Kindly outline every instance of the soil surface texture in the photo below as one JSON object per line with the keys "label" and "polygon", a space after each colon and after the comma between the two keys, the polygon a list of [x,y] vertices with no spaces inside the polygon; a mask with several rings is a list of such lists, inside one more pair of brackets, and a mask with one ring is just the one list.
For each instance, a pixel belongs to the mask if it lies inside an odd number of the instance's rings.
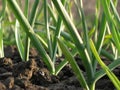
{"label": "soil surface texture", "polygon": [[[22,62],[16,47],[14,46],[9,46],[5,48],[5,57],[0,59],[0,90],[83,90],[80,85],[73,72],[69,64],[65,66],[61,72],[56,76],[51,75],[45,64],[43,63],[42,59],[35,49],[33,48],[30,49],[30,60],[26,62],[23,61]],[[102,79],[97,82],[96,86],[96,90],[115,90],[114,86],[113,85],[110,80],[109,80],[107,76],[106,76],[102,78]],[[84,69],[82,65],[81,61],[77,56],[76,58],[76,62],[77,60],[78,64],[83,71],[84,73]],[[114,72],[119,78],[120,74],[120,68],[116,68],[114,71]],[[57,63],[59,63],[61,58],[58,58]]]}

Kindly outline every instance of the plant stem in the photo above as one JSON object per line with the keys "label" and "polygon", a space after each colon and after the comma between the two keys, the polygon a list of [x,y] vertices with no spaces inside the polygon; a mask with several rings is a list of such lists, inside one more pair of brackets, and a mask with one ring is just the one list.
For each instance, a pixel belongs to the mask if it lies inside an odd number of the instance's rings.
{"label": "plant stem", "polygon": [[3,7],[2,5],[2,11],[0,13],[0,58],[4,57],[4,51],[3,38],[3,32],[2,23],[2,19],[3,19],[6,7],[6,0],[2,0]]}
{"label": "plant stem", "polygon": [[[29,50],[30,44],[30,40],[27,35],[26,33],[25,42],[25,47],[24,51],[25,61],[28,61],[29,59]],[[25,9],[24,13],[26,17],[27,18],[28,18],[28,14],[29,8],[28,10],[29,6],[29,0],[25,0]]]}
{"label": "plant stem", "polygon": [[0,58],[3,58],[4,56],[3,43],[3,33],[2,26],[2,22],[0,20]]}
{"label": "plant stem", "polygon": [[[35,20],[38,8],[39,2],[39,0],[35,0],[32,10],[30,15],[29,22],[32,28],[34,27]],[[24,60],[28,60],[29,58],[29,52],[30,44],[30,40],[27,34],[26,37],[26,42],[25,51],[25,55],[26,59]]]}
{"label": "plant stem", "polygon": [[89,86],[90,90],[95,90],[95,83],[91,83]]}
{"label": "plant stem", "polygon": [[82,39],[78,33],[76,28],[69,16],[64,7],[60,0],[52,0],[52,1],[54,4],[58,12],[61,16],[64,22],[64,23],[70,32],[71,35],[76,46],[81,57],[83,61],[83,63],[85,67],[87,73],[87,77],[88,81],[92,82],[90,81],[92,80],[94,73],[93,75],[93,71],[90,58],[89,54],[87,50],[84,46]]}
{"label": "plant stem", "polygon": [[44,0],[44,15],[45,23],[45,27],[47,35],[48,48],[49,52],[50,58],[52,58],[53,52],[52,45],[52,41],[51,40],[49,27],[48,20],[48,0]]}
{"label": "plant stem", "polygon": [[39,41],[39,40],[34,32],[32,27],[30,25],[28,21],[22,12],[17,3],[15,0],[7,0],[8,3],[10,7],[14,13],[14,14],[23,28],[23,29],[29,37],[31,40],[33,44],[37,49],[40,54],[43,58],[44,63],[45,62],[49,69],[52,74],[56,73],[55,72],[55,68],[53,63],[48,55],[42,45]]}

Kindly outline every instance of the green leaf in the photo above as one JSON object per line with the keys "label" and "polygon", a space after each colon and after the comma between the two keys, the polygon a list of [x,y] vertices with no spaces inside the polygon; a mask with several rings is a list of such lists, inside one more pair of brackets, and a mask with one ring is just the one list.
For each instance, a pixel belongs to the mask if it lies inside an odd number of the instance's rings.
{"label": "green leaf", "polygon": [[28,21],[24,15],[20,8],[15,0],[7,0],[8,4],[12,10],[14,14],[18,20],[20,24],[23,28],[23,29],[28,36],[31,40],[33,44],[36,48],[42,57],[44,62],[45,62],[49,69],[52,74],[56,73],[55,72],[55,68],[54,65],[52,61],[43,47],[41,43],[40,41],[39,43],[39,40],[36,35],[33,29],[30,25]]}
{"label": "green leaf", "polygon": [[44,16],[45,24],[45,28],[47,36],[47,41],[48,47],[50,58],[52,58],[53,52],[52,46],[52,42],[49,28],[48,15],[48,0],[44,0]]}
{"label": "green leaf", "polygon": [[3,31],[2,24],[2,20],[4,16],[6,8],[6,0],[2,0],[2,10],[0,12],[0,58],[4,57],[4,53],[3,40]]}
{"label": "green leaf", "polygon": [[65,25],[69,31],[76,46],[81,57],[83,61],[83,63],[85,67],[87,73],[87,77],[89,77],[86,79],[90,79],[87,81],[90,81],[90,83],[93,76],[93,71],[91,63],[92,60],[90,60],[90,56],[89,53],[85,47],[83,43],[83,41],[74,24],[70,17],[65,9],[65,8],[61,2],[60,0],[52,0],[52,1],[54,4],[57,10],[63,21]]}
{"label": "green leaf", "polygon": [[0,23],[4,15],[6,7],[6,0],[2,0],[2,10],[0,12]]}
{"label": "green leaf", "polygon": [[3,45],[3,31],[1,23],[2,24],[0,21],[0,58],[4,57],[4,51],[3,48],[4,50]]}
{"label": "green leaf", "polygon": [[86,88],[84,89],[89,90],[88,86],[82,73],[82,72],[76,62],[74,58],[71,54],[67,47],[66,47],[60,39],[58,39],[58,42],[62,51],[66,58],[66,59],[70,64],[73,70],[79,81],[83,88]]}
{"label": "green leaf", "polygon": [[20,27],[19,23],[16,19],[15,28],[15,34],[16,44],[18,48],[18,50],[20,54],[22,60],[25,61],[25,56],[24,55],[25,51],[24,53],[24,47],[20,37],[20,31],[19,33]]}
{"label": "green leaf", "polygon": [[[120,65],[120,58],[119,58],[115,60],[110,64],[109,63],[108,68],[111,70],[113,70]],[[94,78],[95,82],[101,78],[106,75],[105,71],[102,69],[100,70],[95,73],[95,80]]]}
{"label": "green leaf", "polygon": [[98,54],[96,49],[92,40],[90,40],[90,46],[93,53],[96,59],[104,71],[105,71],[109,78],[117,89],[119,90],[120,88],[120,82],[116,76],[115,77],[114,73],[112,73],[110,69],[106,66],[99,56],[99,54]]}
{"label": "green leaf", "polygon": [[[118,25],[116,25],[116,20],[115,22],[114,16],[110,11],[109,7],[110,9],[110,1],[112,0],[101,0],[101,4],[103,7],[104,12],[106,17],[106,19],[108,22],[112,36],[115,44],[120,54],[120,37],[119,33],[117,29]],[[117,19],[120,17],[115,16]],[[117,24],[119,21],[119,20],[117,20]],[[114,12],[115,14],[115,11]]]}

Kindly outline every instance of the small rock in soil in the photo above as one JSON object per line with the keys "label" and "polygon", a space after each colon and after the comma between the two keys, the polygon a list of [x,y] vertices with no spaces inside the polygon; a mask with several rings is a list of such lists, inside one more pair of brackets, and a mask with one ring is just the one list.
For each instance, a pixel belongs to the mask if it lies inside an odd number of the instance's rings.
{"label": "small rock in soil", "polygon": [[51,83],[51,77],[49,71],[45,68],[40,68],[39,70],[35,71],[31,79],[31,81],[35,84],[40,85],[44,85],[45,87],[46,84]]}

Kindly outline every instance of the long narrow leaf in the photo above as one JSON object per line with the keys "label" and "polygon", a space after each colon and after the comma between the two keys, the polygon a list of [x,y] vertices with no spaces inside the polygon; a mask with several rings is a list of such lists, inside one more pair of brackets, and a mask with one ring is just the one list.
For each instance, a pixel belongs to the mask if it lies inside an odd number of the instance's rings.
{"label": "long narrow leaf", "polygon": [[[66,32],[62,30],[61,31],[60,35],[65,39],[69,41],[73,42],[73,40],[69,33]],[[49,26],[50,30],[54,31],[55,33],[56,31],[56,27],[52,26]],[[45,24],[39,22],[35,22],[35,25],[38,25],[45,26]]]}
{"label": "long narrow leaf", "polygon": [[[26,53],[25,51],[26,47],[25,49],[24,46],[21,40],[20,35],[21,34],[20,31],[21,28],[20,27],[18,20],[16,20],[15,27],[15,34],[16,44],[19,52],[22,60],[25,61],[29,58],[26,57]],[[28,11],[28,0],[26,0],[25,3],[26,7],[25,5],[25,11],[24,12],[27,19]],[[26,44],[25,43],[25,45],[26,45]]]}
{"label": "long narrow leaf", "polygon": [[60,39],[58,39],[59,44],[61,49],[62,49],[63,54],[65,55],[66,59],[70,64],[73,70],[79,81],[83,88],[86,88],[84,89],[89,90],[87,83],[85,80],[84,76],[83,76],[82,72],[76,62],[74,58],[71,54],[70,52]]}
{"label": "long narrow leaf", "polygon": [[[52,58],[55,63],[55,60],[56,58],[55,59],[56,55],[58,46],[57,43],[57,38],[59,38],[62,30],[61,28],[62,26],[62,20],[60,16],[59,14],[58,17],[57,25],[54,38],[53,45],[53,54]],[[62,0],[63,6],[65,4],[66,0]],[[64,63],[64,65],[65,65],[65,64]],[[60,69],[59,68],[59,70],[60,70]]]}
{"label": "long narrow leaf", "polygon": [[[105,72],[103,69],[100,70],[95,73],[95,80],[94,78],[95,82],[107,74]],[[120,59],[116,59],[118,60],[115,60],[110,64],[108,66],[110,70],[113,70],[120,65]]]}
{"label": "long narrow leaf", "polygon": [[110,7],[110,0],[101,0],[101,1],[105,15],[106,15],[106,19],[107,19],[109,24],[111,28],[110,31],[111,29],[111,33],[115,42],[114,42],[120,54],[120,45],[119,34],[117,30],[116,31],[116,26],[115,21],[112,14],[111,13],[109,8],[107,7]]}
{"label": "long narrow leaf", "polygon": [[79,15],[81,18],[82,25],[83,29],[84,41],[84,42],[86,46],[86,48],[90,56],[91,59],[91,54],[89,42],[88,32],[87,23],[86,25],[85,15],[83,9],[83,0],[76,0],[78,1],[75,0],[75,3],[77,7],[79,14]]}
{"label": "long narrow leaf", "polygon": [[90,58],[89,54],[85,47],[84,47],[82,39],[77,31],[76,27],[75,26],[69,16],[63,5],[60,0],[52,0],[52,1],[54,4],[58,12],[61,16],[64,22],[70,33],[77,48],[79,52],[79,54],[80,54],[84,64],[87,74],[87,76],[89,80],[87,81],[91,81],[91,80],[93,76],[93,71]]}
{"label": "long narrow leaf", "polygon": [[44,15],[45,23],[45,27],[47,35],[47,41],[49,53],[51,58],[52,58],[53,52],[52,46],[52,42],[49,28],[48,17],[48,0],[44,0]]}
{"label": "long narrow leaf", "polygon": [[47,53],[46,52],[42,45],[39,41],[39,40],[36,36],[36,35],[33,30],[28,21],[22,12],[17,3],[15,0],[7,0],[8,4],[14,13],[19,22],[25,31],[27,35],[28,35],[32,42],[39,52],[43,58],[43,60],[46,64],[48,67],[50,71],[50,72],[54,74],[55,70],[54,65],[51,60]]}
{"label": "long narrow leaf", "polygon": [[52,57],[54,62],[55,62],[55,58],[57,50],[57,38],[61,37],[60,36],[61,30],[62,21],[60,17],[58,19],[57,26],[54,38],[53,45],[53,57]]}
{"label": "long narrow leaf", "polygon": [[4,53],[3,46],[3,32],[2,27],[2,23],[0,21],[0,58],[4,57]]}
{"label": "long narrow leaf", "polygon": [[[24,57],[25,61],[27,61],[29,60],[29,50],[30,44],[30,40],[26,34],[25,40],[24,53],[25,59]],[[29,7],[29,0],[25,0],[25,7],[24,14],[28,20]]]}
{"label": "long narrow leaf", "polygon": [[[101,22],[99,32],[99,38],[97,38],[96,48],[98,51],[99,54],[101,52],[101,50],[103,43],[106,31],[106,19],[104,13],[103,13]],[[97,60],[94,59],[93,62],[93,67],[95,71],[97,64]]]}
{"label": "long narrow leaf", "polygon": [[[68,65],[68,60],[65,59],[60,63],[59,64],[56,68],[55,71],[56,69],[55,74],[56,76],[63,68],[67,63]],[[72,48],[74,49],[71,51],[72,56],[75,57],[78,53],[77,49],[76,48]]]}
{"label": "long narrow leaf", "polygon": [[26,17],[27,18],[28,18],[29,6],[29,0],[25,0],[25,5],[24,14]]}
{"label": "long narrow leaf", "polygon": [[24,55],[25,51],[24,53],[24,47],[20,37],[20,31],[19,33],[20,27],[19,23],[16,19],[15,28],[15,34],[16,44],[18,48],[18,50],[20,54],[22,60],[25,61],[25,56]]}
{"label": "long narrow leaf", "polygon": [[6,8],[6,0],[2,0],[2,5],[3,3],[2,10],[0,12],[0,58],[4,57],[4,53],[3,40],[3,32],[2,23],[2,19],[3,19]]}
{"label": "long narrow leaf", "polygon": [[115,17],[114,17],[117,25],[119,28],[120,29],[119,25],[120,21],[120,17],[115,7],[115,5],[114,5],[112,0],[110,0],[110,5]]}
{"label": "long narrow leaf", "polygon": [[[35,0],[34,4],[33,5],[31,13],[30,12],[29,22],[31,26],[31,27],[35,27],[34,26],[35,21],[38,8],[39,4],[39,0]],[[25,48],[25,60],[27,61],[29,59],[29,55],[30,41],[30,37],[29,39],[28,35],[26,35],[26,39]],[[27,8],[30,6],[26,7]],[[28,1],[27,3],[29,3]],[[29,11],[28,9],[27,11]]]}
{"label": "long narrow leaf", "polygon": [[115,87],[119,90],[120,88],[120,81],[118,79],[111,71],[104,63],[100,58],[94,45],[92,40],[90,40],[90,46],[93,53],[96,59],[104,71],[105,71],[109,78],[113,83]]}

